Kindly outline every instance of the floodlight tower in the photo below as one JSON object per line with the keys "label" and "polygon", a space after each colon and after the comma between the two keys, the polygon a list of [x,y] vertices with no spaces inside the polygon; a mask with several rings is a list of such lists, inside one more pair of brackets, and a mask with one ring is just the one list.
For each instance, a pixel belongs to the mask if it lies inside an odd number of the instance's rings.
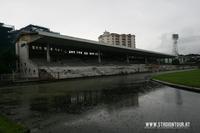
{"label": "floodlight tower", "polygon": [[179,35],[178,34],[174,34],[172,35],[173,43],[173,54],[178,57],[178,44],[177,46]]}

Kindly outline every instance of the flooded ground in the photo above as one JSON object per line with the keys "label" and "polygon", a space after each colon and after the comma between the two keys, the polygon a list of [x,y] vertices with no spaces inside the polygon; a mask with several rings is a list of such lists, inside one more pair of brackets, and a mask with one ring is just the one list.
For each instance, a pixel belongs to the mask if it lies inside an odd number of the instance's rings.
{"label": "flooded ground", "polygon": [[[6,87],[0,87],[0,111],[11,118],[21,122],[31,129],[31,133],[97,133],[117,133],[166,132],[178,132],[182,133],[186,132],[195,133],[200,131],[200,94],[198,93],[181,90],[161,85],[151,82],[144,82],[144,79],[147,79],[148,75],[142,74],[137,75],[119,76],[106,77],[98,78],[80,79],[58,82],[24,86]],[[145,122],[168,122],[166,121],[175,122],[190,122],[190,127],[185,129],[145,129]]]}

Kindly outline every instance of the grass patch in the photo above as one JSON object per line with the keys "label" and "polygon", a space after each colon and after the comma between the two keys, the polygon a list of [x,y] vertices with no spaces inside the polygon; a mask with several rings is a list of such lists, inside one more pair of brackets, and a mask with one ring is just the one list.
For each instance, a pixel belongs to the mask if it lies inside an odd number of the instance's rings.
{"label": "grass patch", "polygon": [[27,131],[23,126],[12,121],[11,121],[5,117],[0,115],[0,133],[25,133]]}
{"label": "grass patch", "polygon": [[200,88],[200,69],[195,70],[181,72],[177,72],[164,74],[157,75],[152,78],[155,79],[168,82],[176,84],[184,85],[193,87],[197,87]]}

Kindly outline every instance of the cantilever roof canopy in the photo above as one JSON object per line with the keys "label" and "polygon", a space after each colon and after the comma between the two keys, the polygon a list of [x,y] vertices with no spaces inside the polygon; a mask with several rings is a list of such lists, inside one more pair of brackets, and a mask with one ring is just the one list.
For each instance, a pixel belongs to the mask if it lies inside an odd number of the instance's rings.
{"label": "cantilever roof canopy", "polygon": [[124,54],[139,56],[157,57],[160,58],[168,58],[175,57],[174,55],[166,54],[161,53],[152,51],[145,50],[134,48],[123,47],[114,45],[110,45],[102,43],[95,41],[84,39],[67,36],[49,32],[38,31],[37,33],[39,36],[39,38],[29,43],[34,44],[49,44],[53,46],[65,47],[74,49],[87,50],[85,51],[92,50],[97,51],[99,50],[103,52],[119,53]]}

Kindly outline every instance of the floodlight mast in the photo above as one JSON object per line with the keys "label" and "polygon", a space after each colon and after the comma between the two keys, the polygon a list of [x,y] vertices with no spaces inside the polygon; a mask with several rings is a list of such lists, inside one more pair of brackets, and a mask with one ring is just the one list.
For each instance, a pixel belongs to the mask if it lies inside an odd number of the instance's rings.
{"label": "floodlight mast", "polygon": [[178,34],[174,34],[172,35],[173,43],[173,50],[172,51],[174,55],[178,57],[179,53],[178,55],[178,44],[177,46],[179,35]]}

